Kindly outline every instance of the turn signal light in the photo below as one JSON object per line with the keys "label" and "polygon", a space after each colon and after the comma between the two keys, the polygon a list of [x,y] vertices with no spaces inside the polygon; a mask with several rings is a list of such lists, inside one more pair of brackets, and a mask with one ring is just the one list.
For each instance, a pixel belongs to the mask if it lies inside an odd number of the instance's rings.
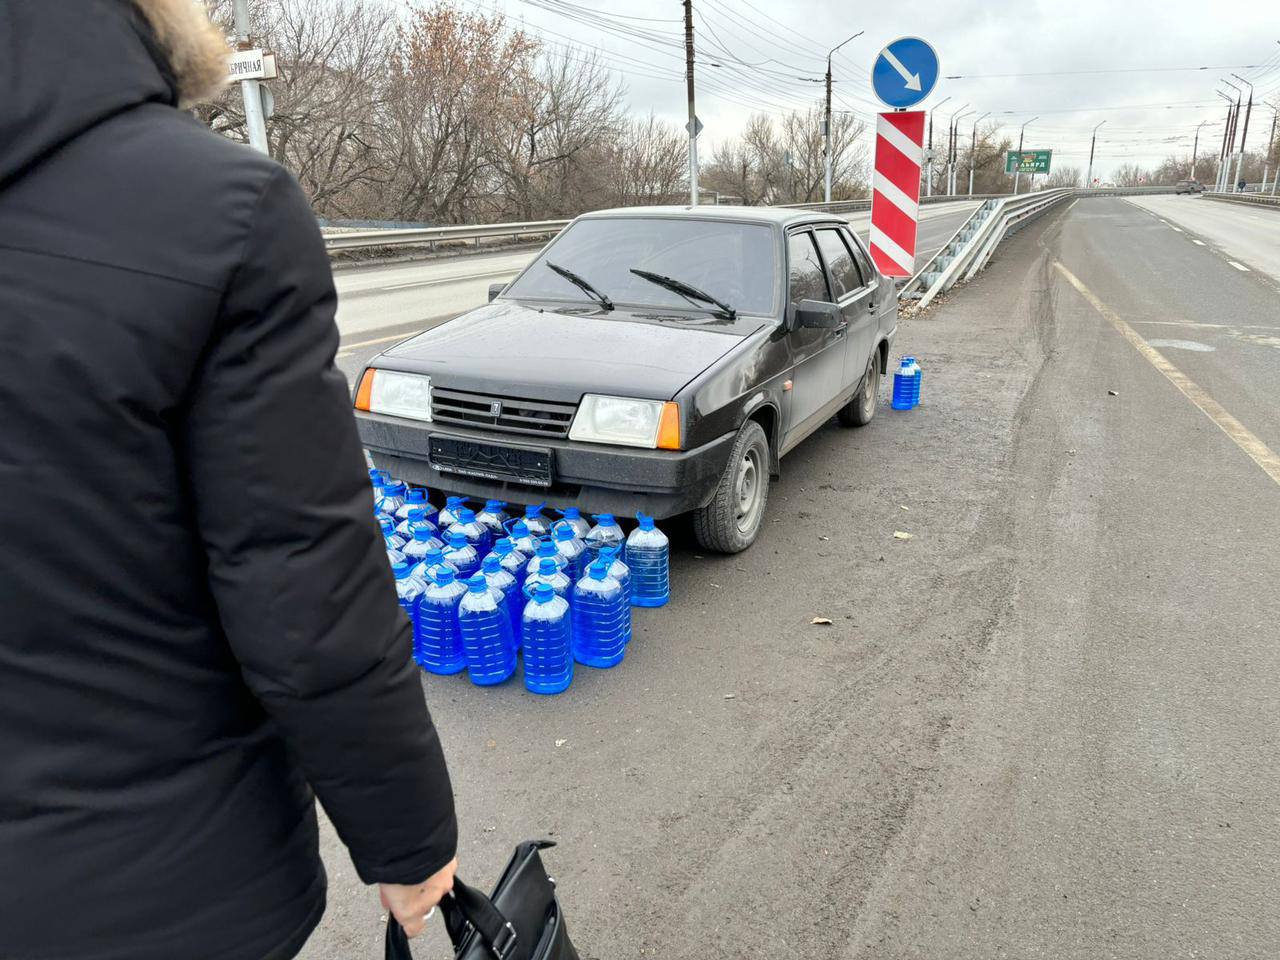
{"label": "turn signal light", "polygon": [[680,422],[680,415],[678,403],[672,402],[666,402],[662,410],[656,446],[658,449],[677,450],[681,449]]}
{"label": "turn signal light", "polygon": [[356,409],[369,412],[371,408],[371,397],[374,380],[375,369],[371,367],[365,370],[358,388],[354,405]]}

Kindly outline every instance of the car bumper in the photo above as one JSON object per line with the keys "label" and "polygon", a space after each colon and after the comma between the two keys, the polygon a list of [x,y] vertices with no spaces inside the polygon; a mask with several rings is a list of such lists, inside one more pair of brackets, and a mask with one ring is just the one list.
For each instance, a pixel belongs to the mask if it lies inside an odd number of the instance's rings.
{"label": "car bumper", "polygon": [[[375,466],[409,482],[476,499],[499,499],[518,504],[546,502],[551,507],[577,506],[585,512],[631,516],[640,511],[660,519],[695,510],[710,501],[723,474],[735,435],[730,433],[695,449],[680,451],[645,450],[470,430],[450,425],[446,428],[356,411],[359,434]],[[506,447],[532,448],[551,451],[553,484],[549,487],[487,479],[437,469],[430,457],[432,436]]]}

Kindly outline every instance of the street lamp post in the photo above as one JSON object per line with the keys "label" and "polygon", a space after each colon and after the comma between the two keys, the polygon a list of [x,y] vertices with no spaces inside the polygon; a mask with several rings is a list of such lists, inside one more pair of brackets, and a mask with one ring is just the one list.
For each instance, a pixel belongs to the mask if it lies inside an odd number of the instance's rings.
{"label": "street lamp post", "polygon": [[[1273,122],[1268,142],[1267,148],[1264,154],[1264,161],[1262,181],[1260,192],[1266,193],[1269,169],[1271,156],[1274,151],[1277,122],[1280,118],[1280,107],[1276,107],[1273,116]],[[1277,170],[1277,178],[1280,179],[1280,169]],[[1273,185],[1272,193],[1275,193]]]}
{"label": "street lamp post", "polygon": [[1249,86],[1249,93],[1241,139],[1236,168],[1236,181],[1243,180],[1243,164],[1253,96],[1253,84],[1236,74],[1231,74]]}
{"label": "street lamp post", "polygon": [[1090,188],[1092,184],[1092,168],[1095,152],[1097,130],[1108,121],[1104,120],[1097,124],[1093,129],[1085,188]]}
{"label": "street lamp post", "polygon": [[951,187],[955,150],[955,134],[959,116],[961,117],[970,104],[966,103],[950,116],[948,127],[947,162],[946,167],[944,189],[947,195],[951,195]]}
{"label": "street lamp post", "polygon": [[1190,179],[1195,180],[1197,154],[1198,150],[1198,141],[1200,130],[1208,121],[1202,121],[1196,126],[1195,137],[1193,143],[1193,153],[1191,161]]}
{"label": "street lamp post", "polygon": [[940,101],[929,111],[928,140],[929,159],[927,163],[926,196],[932,196],[933,160],[933,114],[936,109],[952,98],[949,96]]}
{"label": "street lamp post", "polygon": [[977,110],[969,110],[956,116],[954,128],[948,195],[955,196],[957,191],[959,134],[959,126],[960,120],[973,114]]}
{"label": "street lamp post", "polygon": [[974,122],[971,135],[971,146],[970,167],[968,189],[968,196],[972,197],[973,193],[976,158],[976,134],[978,125],[982,120],[991,115],[989,111],[978,117]]}
{"label": "street lamp post", "polygon": [[1015,167],[1015,173],[1014,196],[1018,194],[1019,189],[1020,175],[1021,155],[1023,148],[1025,129],[1026,126],[1038,119],[1038,115],[1021,124],[1018,148],[1018,163]]}
{"label": "street lamp post", "polygon": [[1243,96],[1243,89],[1228,81],[1224,80],[1220,81],[1236,91],[1236,95],[1231,124],[1230,140],[1225,160],[1222,181],[1222,190],[1228,192],[1234,192],[1234,182],[1231,178],[1231,167],[1232,159],[1235,153],[1236,135],[1239,125],[1239,117]]}
{"label": "street lamp post", "polygon": [[1231,97],[1219,90],[1215,90],[1216,94],[1228,102],[1228,106],[1222,142],[1220,146],[1219,163],[1215,179],[1215,190],[1221,191],[1223,182],[1223,169],[1228,153],[1228,141],[1232,131],[1232,121],[1235,104]]}
{"label": "street lamp post", "polygon": [[825,113],[824,136],[824,195],[826,203],[831,203],[832,177],[831,123],[832,111],[832,56],[844,45],[862,35],[863,31],[859,31],[831,49],[827,57],[827,67],[825,77]]}

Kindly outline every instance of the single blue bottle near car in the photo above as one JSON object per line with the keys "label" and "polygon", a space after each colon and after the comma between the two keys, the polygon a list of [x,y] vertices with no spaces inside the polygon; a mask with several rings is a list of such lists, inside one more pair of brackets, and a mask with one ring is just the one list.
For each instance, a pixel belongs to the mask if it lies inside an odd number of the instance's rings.
{"label": "single blue bottle near car", "polygon": [[474,684],[484,686],[501,683],[511,676],[516,666],[516,653],[511,620],[496,591],[492,591],[483,575],[475,575],[467,581],[468,591],[459,601],[458,618],[469,677]]}
{"label": "single blue bottle near car", "polygon": [[569,601],[573,584],[566,573],[557,563],[555,559],[548,557],[543,557],[535,561],[538,565],[526,578],[524,589],[526,600],[531,597],[538,584],[545,583],[550,584],[557,594]]}
{"label": "single blue bottle near car", "polygon": [[531,559],[536,553],[540,541],[544,535],[533,535],[531,527],[522,519],[514,522],[511,526],[509,535],[516,550],[526,557]]}
{"label": "single blue bottle near car", "polygon": [[626,540],[625,561],[631,572],[631,605],[643,607],[660,607],[668,602],[670,594],[669,569],[669,541],[665,534],[656,527],[653,517],[638,513],[639,524]]}
{"label": "single blue bottle near car", "polygon": [[563,521],[571,525],[574,529],[575,535],[580,539],[584,538],[590,529],[590,523],[582,517],[579,507],[568,507],[559,511]]}
{"label": "single blue bottle near car", "polygon": [[618,581],[609,576],[607,562],[598,561],[591,565],[586,575],[574,586],[570,605],[572,622],[571,635],[574,657],[578,663],[599,668],[610,668],[621,662],[625,653],[631,610]]}
{"label": "single blue bottle near car", "polygon": [[453,571],[456,577],[458,571],[456,567],[444,559],[443,550],[439,547],[432,547],[425,552],[412,571],[412,575],[425,585],[431,582],[434,570],[438,567],[446,567]]}
{"label": "single blue bottle near car", "polygon": [[419,526],[414,530],[413,537],[401,550],[409,561],[415,564],[422,562],[428,551],[433,550],[440,550],[444,545],[427,526]]}
{"label": "single blue bottle near car", "polygon": [[468,580],[478,572],[480,565],[480,557],[477,550],[467,539],[463,534],[451,529],[445,535],[445,545],[443,551],[443,558],[455,567],[458,572],[458,578],[464,581]]}
{"label": "single blue bottle near car", "polygon": [[550,533],[551,521],[542,513],[545,503],[532,505],[527,505],[522,519],[528,530],[529,534],[536,539],[546,536]]}
{"label": "single blue bottle near car", "polygon": [[562,521],[555,526],[553,533],[556,550],[565,562],[565,571],[574,583],[584,574],[587,559],[585,543],[576,533],[574,528],[566,522]]}
{"label": "single blue bottle near car", "polygon": [[405,502],[404,497],[406,491],[404,483],[396,481],[389,481],[382,487],[381,496],[375,500],[375,511],[379,514],[390,518],[395,522],[396,513]]}
{"label": "single blue bottle near car", "polygon": [[551,695],[563,692],[572,683],[574,662],[571,639],[571,626],[569,604],[547,583],[539,583],[523,609],[521,624],[521,641],[523,652],[525,686],[531,693]]}
{"label": "single blue bottle near car", "polygon": [[458,519],[458,512],[465,504],[465,498],[460,496],[448,496],[444,507],[439,511],[435,521],[438,529],[447,531]]}
{"label": "single blue bottle near car", "polygon": [[507,503],[503,501],[490,499],[486,501],[484,508],[476,514],[476,521],[483,525],[489,533],[491,543],[507,535],[505,525],[509,518],[505,510]]}
{"label": "single blue bottle near car", "polygon": [[431,579],[423,589],[419,602],[417,629],[415,635],[415,661],[429,672],[442,675],[452,675],[460,672],[467,666],[462,644],[458,613],[459,603],[468,588],[457,580],[455,572],[451,567],[440,565],[433,570]]}
{"label": "single blue bottle near car", "polygon": [[396,526],[396,532],[408,540],[412,538],[414,529],[420,526],[424,527],[438,537],[438,531],[435,525],[429,517],[426,509],[420,506],[415,506],[408,511],[407,517]]}
{"label": "single blue bottle near car", "polygon": [[414,487],[406,490],[403,504],[396,512],[396,522],[407,520],[411,510],[418,508],[426,510],[430,507],[426,488]]}
{"label": "single blue bottle near car", "polygon": [[423,592],[423,587],[420,582],[411,576],[412,564],[404,560],[392,564],[392,569],[395,580],[395,585],[399,602],[409,619],[412,625],[415,637],[419,620],[420,602]]}
{"label": "single blue bottle near car", "polygon": [[625,542],[625,536],[621,528],[612,514],[597,514],[593,516],[597,523],[591,527],[584,539],[588,554],[588,563],[598,561],[602,549],[615,546],[621,547]]}
{"label": "single blue bottle near car", "polygon": [[499,591],[505,608],[512,622],[513,636],[518,649],[519,637],[520,619],[524,604],[524,597],[516,577],[502,566],[501,559],[496,552],[491,552],[482,561],[481,572],[491,588]]}
{"label": "single blue bottle near car", "polygon": [[618,581],[623,589],[629,605],[631,600],[631,587],[632,577],[630,569],[622,558],[623,546],[619,545],[601,550],[601,559],[608,564],[609,575]]}
{"label": "single blue bottle near car", "polygon": [[552,560],[558,570],[564,570],[567,566],[567,561],[558,551],[554,541],[545,537],[537,542],[532,556],[526,565],[526,578],[540,571],[542,560],[547,559]]}
{"label": "single blue bottle near car", "polygon": [[499,558],[501,566],[516,579],[518,586],[522,589],[526,573],[526,566],[530,558],[514,548],[514,543],[509,537],[504,537],[495,541],[492,553]]}
{"label": "single blue bottle near car", "polygon": [[911,384],[911,402],[912,408],[916,407],[920,401],[922,382],[922,369],[917,359],[913,355],[905,358],[908,363],[913,378]]}
{"label": "single blue bottle near car", "polygon": [[901,410],[909,410],[913,407],[914,376],[909,359],[904,357],[900,362],[900,367],[894,374],[891,404],[892,409]]}
{"label": "single blue bottle near car", "polygon": [[483,524],[479,522],[474,511],[465,507],[460,507],[457,512],[457,521],[447,528],[448,533],[457,533],[461,535],[476,549],[478,555],[481,559],[489,552],[493,539],[489,531]]}
{"label": "single blue bottle near car", "polygon": [[397,532],[391,519],[385,516],[378,516],[379,527],[385,542],[388,549],[402,550],[408,541],[408,538],[401,535]]}

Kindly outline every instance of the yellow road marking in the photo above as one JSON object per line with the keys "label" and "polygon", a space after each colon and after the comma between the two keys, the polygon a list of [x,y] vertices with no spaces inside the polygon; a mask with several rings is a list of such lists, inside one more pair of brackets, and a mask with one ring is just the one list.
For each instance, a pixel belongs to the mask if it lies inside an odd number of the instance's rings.
{"label": "yellow road marking", "polygon": [[1060,262],[1054,260],[1054,268],[1145,358],[1216,425],[1276,483],[1280,485],[1280,457],[1197,384],[1186,376],[1116,313],[1099,299],[1085,284]]}

